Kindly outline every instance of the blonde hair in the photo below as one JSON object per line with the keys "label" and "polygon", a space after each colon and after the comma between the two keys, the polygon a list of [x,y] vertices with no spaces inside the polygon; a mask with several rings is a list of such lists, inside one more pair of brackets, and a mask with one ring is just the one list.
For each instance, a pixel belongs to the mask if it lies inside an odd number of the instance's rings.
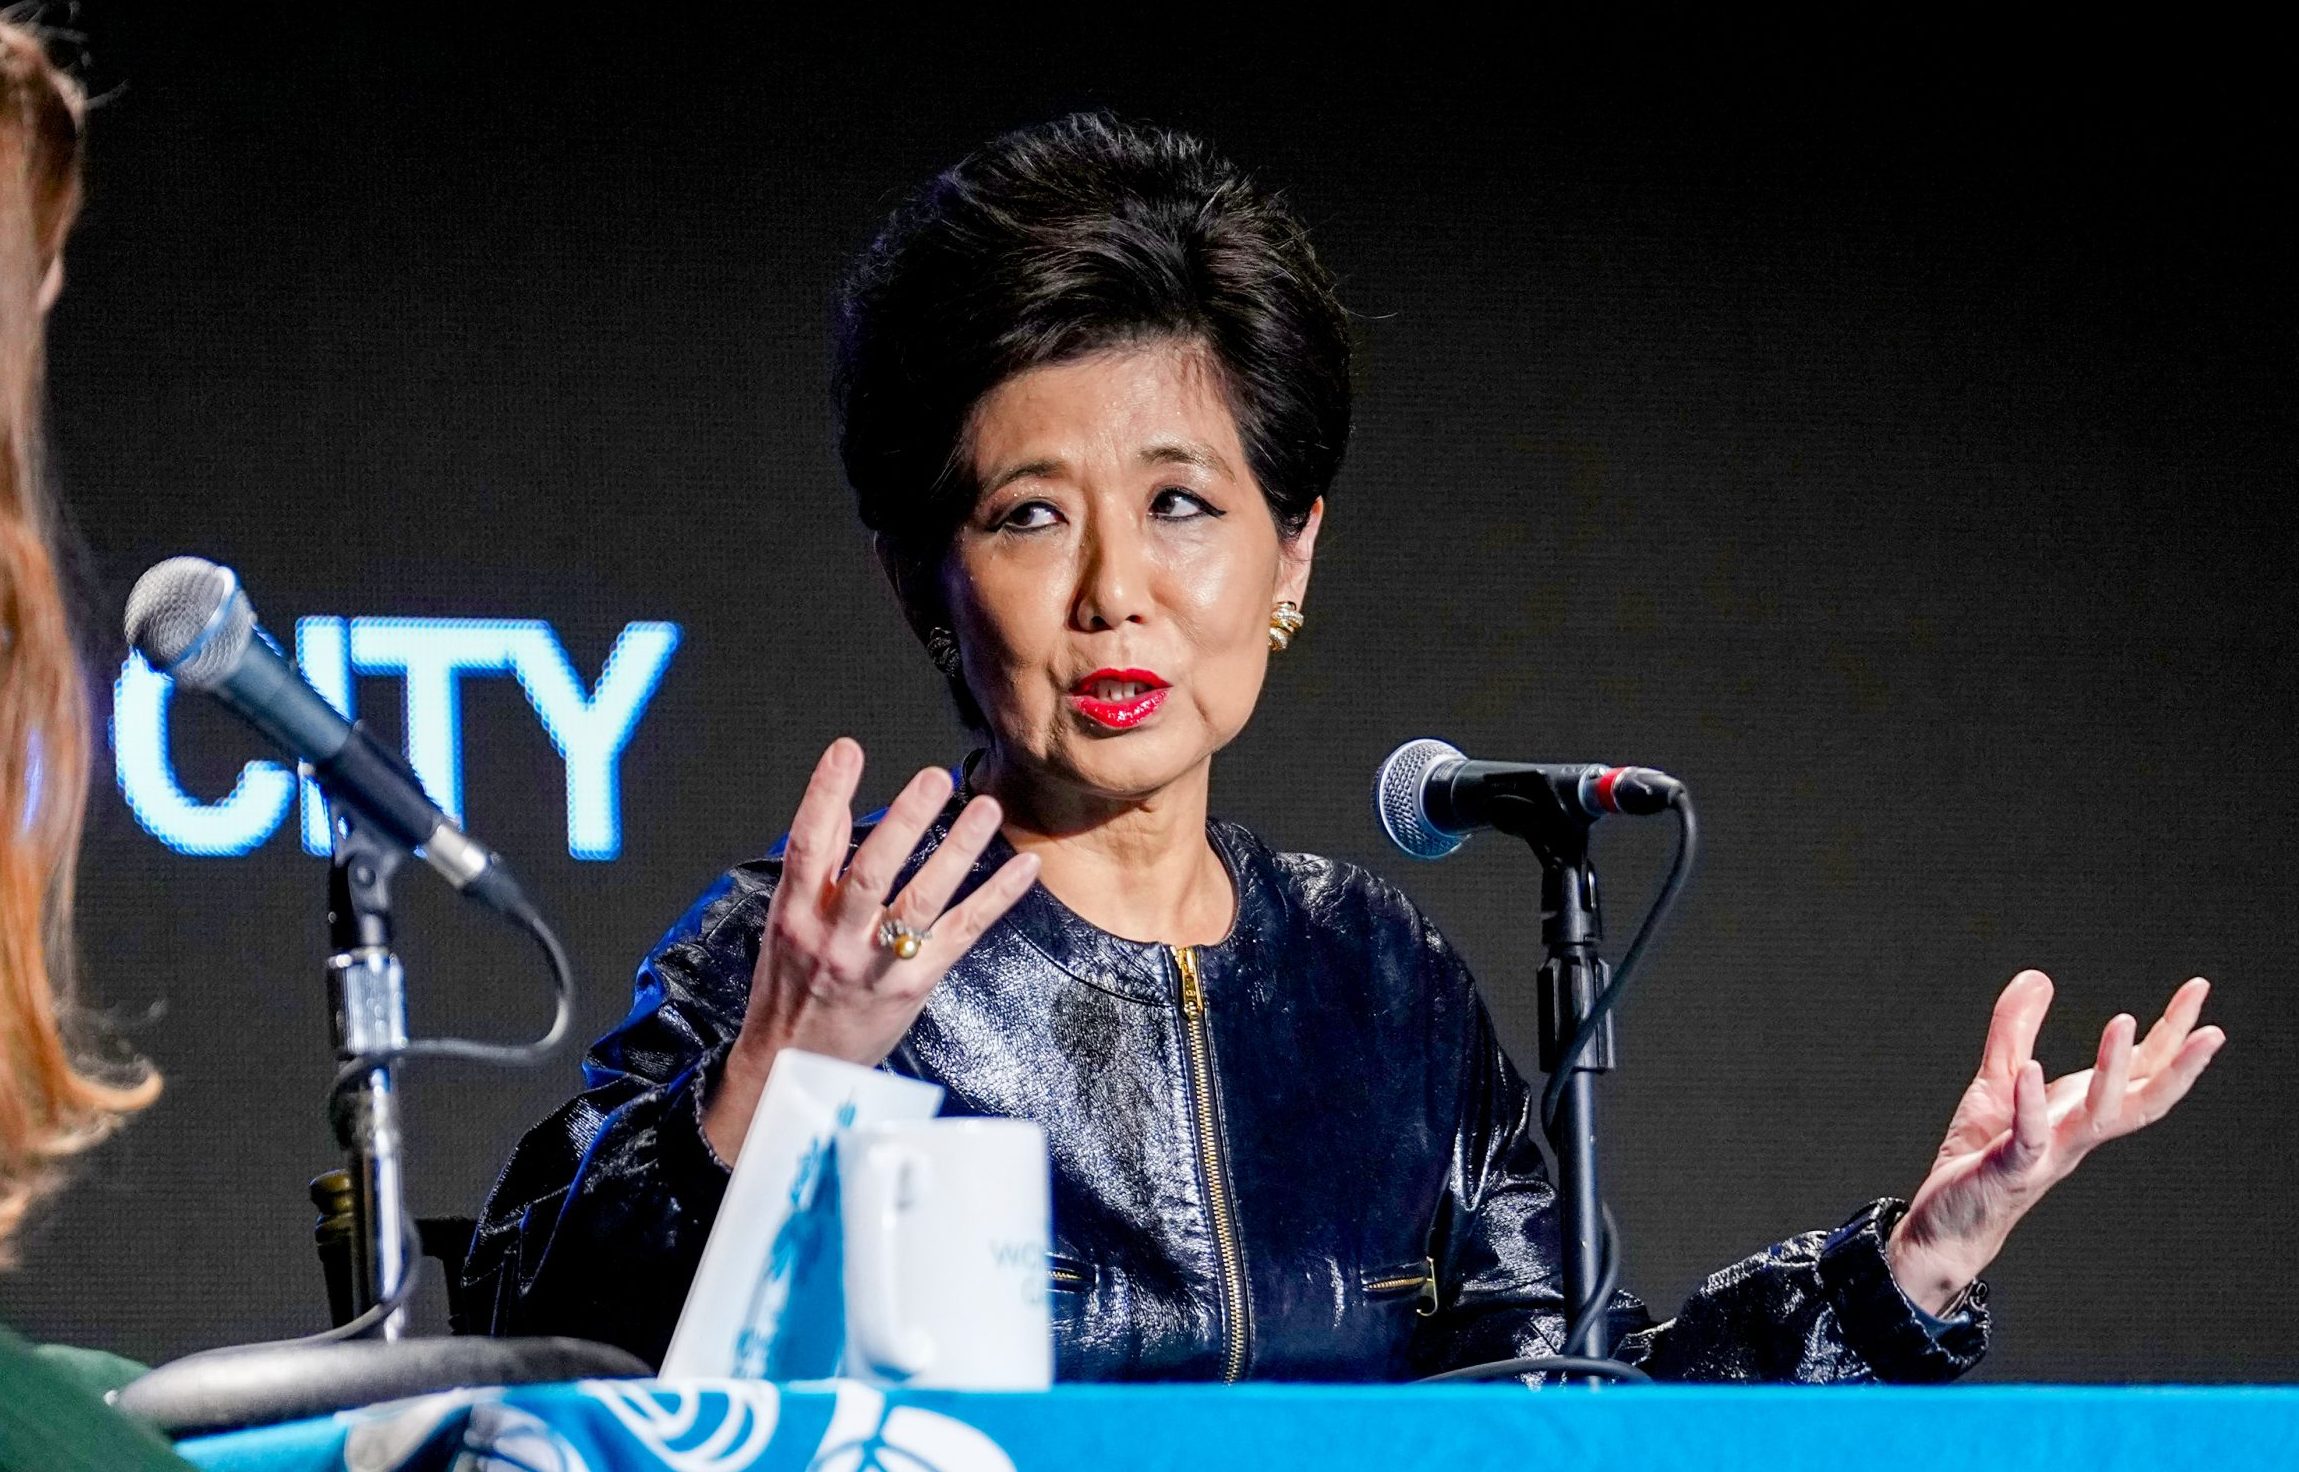
{"label": "blonde hair", "polygon": [[60,1161],[105,1136],[125,1113],[142,1107],[158,1094],[159,1079],[146,1068],[113,1079],[98,1076],[73,1044],[71,911],[91,755],[90,710],[58,572],[56,511],[46,492],[40,450],[45,306],[63,243],[80,206],[79,142],[83,102],[78,85],[54,67],[36,33],[0,20],[0,1265],[12,1261],[11,1240],[29,1206],[54,1185]]}

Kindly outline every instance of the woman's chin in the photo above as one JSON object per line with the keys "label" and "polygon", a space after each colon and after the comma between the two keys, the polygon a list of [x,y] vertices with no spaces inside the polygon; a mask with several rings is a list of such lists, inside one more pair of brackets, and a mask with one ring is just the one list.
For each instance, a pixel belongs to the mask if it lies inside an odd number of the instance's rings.
{"label": "woman's chin", "polygon": [[1100,727],[1089,721],[1082,721],[1062,752],[1070,781],[1079,787],[1113,799],[1136,801],[1149,797],[1200,768],[1210,753],[1204,744],[1179,726],[1144,725],[1121,731]]}

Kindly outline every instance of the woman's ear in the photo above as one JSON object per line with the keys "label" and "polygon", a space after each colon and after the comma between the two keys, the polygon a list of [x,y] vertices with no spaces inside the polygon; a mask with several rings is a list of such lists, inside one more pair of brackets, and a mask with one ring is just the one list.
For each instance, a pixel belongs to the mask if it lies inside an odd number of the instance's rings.
{"label": "woman's ear", "polygon": [[1301,604],[1305,599],[1317,537],[1322,522],[1323,500],[1321,495],[1313,503],[1302,529],[1293,539],[1280,543],[1280,573],[1276,595],[1277,600]]}
{"label": "woman's ear", "polygon": [[872,532],[871,546],[874,557],[889,586],[899,600],[903,592],[898,569],[898,563],[889,539],[881,532]]}
{"label": "woman's ear", "polygon": [[873,555],[891,591],[906,623],[922,643],[929,629],[920,622],[906,586],[901,561],[890,539],[883,532],[873,532],[871,542]]}

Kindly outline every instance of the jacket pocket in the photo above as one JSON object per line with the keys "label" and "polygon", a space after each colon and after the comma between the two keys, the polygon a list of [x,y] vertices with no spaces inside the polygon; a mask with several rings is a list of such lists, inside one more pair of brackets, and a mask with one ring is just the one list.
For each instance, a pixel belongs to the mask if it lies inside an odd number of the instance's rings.
{"label": "jacket pocket", "polygon": [[1424,1317],[1435,1315],[1439,1306],[1438,1284],[1433,1259],[1425,1258],[1389,1268],[1367,1271],[1362,1275],[1361,1286],[1366,1296],[1377,1300],[1410,1298],[1414,1300],[1416,1313]]}
{"label": "jacket pocket", "polygon": [[1079,1259],[1058,1254],[1048,1254],[1047,1265],[1049,1288],[1054,1293],[1084,1293],[1093,1286],[1094,1272],[1091,1265]]}

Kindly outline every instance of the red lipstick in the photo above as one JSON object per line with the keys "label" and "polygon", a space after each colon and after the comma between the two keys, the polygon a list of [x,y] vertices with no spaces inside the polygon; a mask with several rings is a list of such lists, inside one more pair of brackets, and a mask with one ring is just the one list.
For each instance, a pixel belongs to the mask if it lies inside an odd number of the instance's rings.
{"label": "red lipstick", "polygon": [[1141,723],[1157,710],[1165,698],[1167,683],[1153,671],[1131,668],[1125,669],[1103,668],[1086,675],[1073,686],[1069,700],[1078,711],[1109,729],[1127,730]]}

